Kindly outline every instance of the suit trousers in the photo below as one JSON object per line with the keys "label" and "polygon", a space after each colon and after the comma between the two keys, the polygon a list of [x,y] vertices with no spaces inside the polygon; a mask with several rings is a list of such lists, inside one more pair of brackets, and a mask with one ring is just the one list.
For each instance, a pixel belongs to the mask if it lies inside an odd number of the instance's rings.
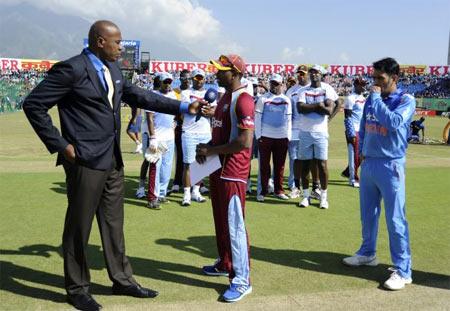
{"label": "suit trousers", "polygon": [[124,174],[123,167],[118,167],[114,156],[109,170],[96,170],[64,161],[64,168],[66,175],[68,206],[65,219],[63,238],[63,247],[65,286],[68,295],[88,293],[90,282],[90,275],[87,263],[87,246],[94,216],[96,216],[101,237],[104,256],[109,277],[112,282],[125,286],[137,284],[132,275],[132,268],[125,254],[125,246],[123,230],[124,216],[123,200],[124,196]]}

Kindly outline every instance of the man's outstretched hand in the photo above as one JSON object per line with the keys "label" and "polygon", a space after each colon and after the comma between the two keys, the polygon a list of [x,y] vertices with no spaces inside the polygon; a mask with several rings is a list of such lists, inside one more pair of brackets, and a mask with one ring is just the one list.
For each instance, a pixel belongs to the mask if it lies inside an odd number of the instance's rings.
{"label": "man's outstretched hand", "polygon": [[198,100],[193,102],[189,105],[188,110],[189,114],[194,115],[195,115],[201,112],[202,107],[208,104],[205,100],[200,99]]}

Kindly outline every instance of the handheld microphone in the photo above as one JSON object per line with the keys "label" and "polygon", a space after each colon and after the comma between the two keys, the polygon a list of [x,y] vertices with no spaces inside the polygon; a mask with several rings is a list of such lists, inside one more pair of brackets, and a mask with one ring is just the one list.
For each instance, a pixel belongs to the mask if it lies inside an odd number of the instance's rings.
{"label": "handheld microphone", "polygon": [[[218,94],[217,90],[213,88],[209,88],[206,92],[204,96],[204,100],[210,104],[217,100]],[[201,117],[202,116],[200,111],[199,111],[195,119],[195,122],[197,122]]]}

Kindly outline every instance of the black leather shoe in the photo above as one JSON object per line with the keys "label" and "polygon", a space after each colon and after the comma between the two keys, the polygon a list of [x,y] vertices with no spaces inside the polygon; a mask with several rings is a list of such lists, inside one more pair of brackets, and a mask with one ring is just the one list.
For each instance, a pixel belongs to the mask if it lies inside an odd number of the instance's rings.
{"label": "black leather shoe", "polygon": [[112,291],[114,295],[122,295],[131,296],[139,298],[153,298],[159,295],[160,294],[156,291],[150,289],[144,288],[137,284],[135,285],[125,286],[114,284],[113,283]]}
{"label": "black leather shoe", "polygon": [[67,302],[74,306],[76,309],[86,311],[98,311],[103,307],[99,304],[98,304],[90,294],[76,294],[74,295],[67,295]]}

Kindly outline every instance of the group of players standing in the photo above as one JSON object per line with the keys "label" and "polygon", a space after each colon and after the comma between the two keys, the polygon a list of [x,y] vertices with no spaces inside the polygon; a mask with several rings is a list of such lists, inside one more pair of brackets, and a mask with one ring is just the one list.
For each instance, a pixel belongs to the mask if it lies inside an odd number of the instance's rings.
{"label": "group of players standing", "polygon": [[[144,110],[144,121],[141,128],[139,123],[140,113],[137,109],[132,109],[132,117],[126,132],[136,143],[136,153],[141,153],[145,156],[141,168],[139,184],[136,194],[137,199],[146,197],[145,191],[147,172],[149,172],[148,189],[148,207],[154,209],[160,209],[160,204],[168,202],[167,195],[171,192],[177,192],[183,189],[184,195],[181,205],[185,207],[191,205],[191,201],[200,202],[206,201],[202,194],[209,191],[202,183],[191,185],[190,180],[190,166],[195,160],[196,146],[201,143],[208,143],[211,139],[211,126],[210,119],[214,114],[215,102],[203,107],[201,115],[194,116],[187,113],[175,116]],[[207,90],[204,88],[206,75],[202,69],[196,69],[191,72],[187,70],[180,72],[180,88],[172,89],[173,76],[169,73],[163,72],[156,75],[153,82],[153,91],[163,96],[181,100],[185,102],[193,102],[203,98]],[[175,152],[177,156],[176,167],[176,173],[171,190],[168,189],[172,168],[173,160]],[[142,128],[142,142],[136,135]],[[157,157],[150,157],[151,153]]]}
{"label": "group of players standing", "polygon": [[[303,197],[299,203],[299,207],[309,207],[311,197],[319,198],[320,209],[328,209],[328,123],[340,109],[341,101],[333,87],[321,81],[326,70],[318,64],[306,69],[300,66],[296,69],[297,83],[291,84],[284,94],[283,78],[278,74],[271,74],[268,87],[260,84],[254,78],[246,79],[242,77],[245,67],[240,56],[221,56],[218,62],[211,62],[218,70],[218,81],[228,87],[217,107],[215,102],[202,108],[201,117],[205,119],[204,132],[197,130],[185,137],[191,122],[199,122],[199,116],[185,116],[181,128],[181,137],[184,167],[182,177],[189,176],[189,166],[195,159],[202,163],[207,155],[220,154],[223,167],[210,176],[211,196],[219,257],[213,265],[202,267],[206,275],[230,277],[230,288],[223,294],[223,298],[230,302],[239,300],[252,291],[249,276],[248,238],[244,223],[245,201],[245,184],[249,192],[250,181],[243,176],[250,176],[250,140],[253,135],[253,145],[257,147],[259,163],[257,201],[262,202],[269,192],[269,178],[273,175],[273,190],[276,197],[283,200],[290,199],[283,191],[284,164],[288,153],[290,162],[289,197],[298,198],[303,190]],[[389,290],[399,290],[411,283],[411,254],[409,244],[409,232],[405,212],[405,154],[410,125],[415,109],[415,98],[397,88],[399,65],[393,58],[386,58],[374,63],[373,84],[369,92],[365,92],[367,83],[361,76],[354,80],[354,92],[345,99],[345,133],[348,150],[348,166],[341,174],[349,178],[349,185],[356,188],[360,187],[357,171],[360,164],[364,160],[360,193],[360,204],[363,242],[355,255],[342,259],[344,264],[350,266],[377,266],[376,245],[382,198],[385,205],[392,260],[394,264],[393,272],[383,286]],[[200,81],[204,81],[204,72],[197,70],[192,72],[193,88],[188,88],[187,82],[175,92],[182,100],[191,102],[202,98],[206,91]],[[166,201],[168,177],[158,192],[149,195],[149,208],[159,208],[159,204]],[[184,194],[182,206],[189,205],[191,188],[183,177]],[[200,184],[192,188],[192,197],[199,202],[205,201],[199,192]],[[168,73],[162,73],[158,76],[164,86],[170,85],[172,79]],[[161,135],[149,127],[149,141]],[[313,191],[309,191],[309,173],[313,176]],[[225,83],[226,72],[230,76],[231,85]],[[189,72],[182,72],[182,82],[189,76]],[[169,162],[167,173],[170,177],[171,166]],[[163,92],[159,91],[165,96],[177,96]],[[167,122],[167,127],[173,132],[173,127]],[[212,126],[212,141],[208,130]],[[273,170],[269,164],[273,155]],[[155,180],[150,172],[150,183]],[[260,93],[261,86],[266,92]],[[253,96],[253,106],[249,99]],[[157,176],[156,181],[163,180]],[[174,183],[176,191],[177,179]]]}
{"label": "group of players standing", "polygon": [[[327,71],[318,64],[308,68],[300,64],[295,71],[296,75],[285,82],[280,74],[272,74],[267,84],[254,77],[241,78],[249,94],[253,96],[255,105],[255,123],[254,154],[259,160],[256,201],[262,202],[268,194],[273,193],[275,197],[284,200],[299,198],[303,193],[303,198],[299,203],[299,207],[309,207],[312,198],[319,200],[319,207],[325,209],[329,207],[327,195],[328,175],[327,161],[328,157],[328,123],[336,114],[342,106],[341,100],[332,86],[322,81],[322,77]],[[207,143],[211,140],[211,122],[217,102],[204,107],[200,117],[184,114],[176,117],[144,110],[144,121],[141,126],[142,119],[141,112],[133,107],[131,118],[126,132],[136,144],[136,152],[144,155],[136,198],[148,197],[148,208],[159,209],[162,203],[166,203],[168,193],[183,190],[182,206],[189,206],[192,202],[206,202],[203,194],[209,191],[202,183],[190,185],[190,166],[195,160],[196,144]],[[357,172],[359,163],[357,134],[365,100],[364,93],[367,82],[358,76],[354,81],[354,92],[345,99],[345,133],[348,146],[348,166],[341,174],[349,179],[349,186],[360,187]],[[172,90],[171,85],[174,79],[171,74],[164,72],[155,74],[152,90],[159,94],[168,97],[191,102],[203,98],[206,92],[205,86],[206,76],[204,71],[199,68],[192,71],[184,70],[180,72],[180,86]],[[285,162],[289,155],[289,172],[288,185],[290,192],[286,196],[283,186]],[[176,166],[172,189],[168,189],[172,168],[173,158],[176,153]],[[252,193],[250,175],[247,182],[247,192]],[[148,152],[159,154],[150,162]],[[148,194],[145,193],[147,173],[149,177],[148,184]],[[309,176],[312,176],[312,190],[309,190]],[[219,99],[223,95],[224,89],[219,87]],[[142,139],[139,139],[139,133],[142,128]],[[162,148],[164,152],[158,152],[158,148]],[[271,156],[273,164],[271,168]]]}

